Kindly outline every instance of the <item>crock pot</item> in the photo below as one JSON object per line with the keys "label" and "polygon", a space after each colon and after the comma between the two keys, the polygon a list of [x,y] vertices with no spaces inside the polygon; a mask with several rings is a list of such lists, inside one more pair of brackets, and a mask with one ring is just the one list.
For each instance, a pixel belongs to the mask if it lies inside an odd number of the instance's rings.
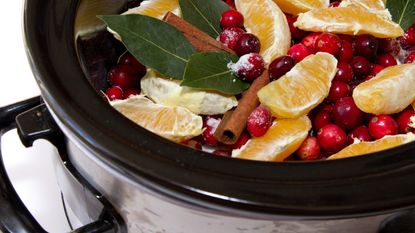
{"label": "crock pot", "polygon": [[[342,232],[372,233],[377,232],[415,232],[413,209],[415,205],[415,143],[360,157],[333,161],[272,163],[240,160],[216,156],[177,144],[162,138],[131,122],[116,111],[103,99],[100,93],[105,87],[105,74],[123,51],[123,46],[113,39],[95,15],[114,14],[123,11],[129,2],[118,0],[29,0],[24,5],[24,30],[28,56],[35,77],[40,87],[42,96],[2,108],[0,113],[2,132],[17,126],[23,145],[30,146],[35,139],[43,138],[52,142],[62,155],[55,160],[56,171],[70,221],[71,215],[77,217],[85,226],[76,226],[74,232],[208,233],[212,232],[239,233],[303,232],[307,233]],[[8,179],[3,166],[1,168],[0,227],[5,232],[44,232],[17,197]]]}

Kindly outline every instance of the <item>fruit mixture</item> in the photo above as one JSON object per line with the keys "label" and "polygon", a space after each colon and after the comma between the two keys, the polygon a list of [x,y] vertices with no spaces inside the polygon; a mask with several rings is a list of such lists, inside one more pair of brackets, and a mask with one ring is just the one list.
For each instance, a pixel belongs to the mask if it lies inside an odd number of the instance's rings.
{"label": "fruit mixture", "polygon": [[[199,0],[148,0],[137,4],[119,17],[124,16],[123,21],[116,22],[116,18],[102,17],[111,33],[125,44],[127,50],[108,73],[109,88],[104,92],[112,106],[127,117],[143,127],[161,136],[195,149],[208,151],[215,155],[263,161],[314,160],[336,159],[362,155],[398,146],[415,140],[415,25],[406,25],[396,18],[406,17],[405,10],[389,11],[385,2],[381,0],[345,0],[341,1],[315,0],[213,0],[206,2]],[[222,140],[218,132],[227,124],[241,128],[240,133],[228,136],[234,140]],[[146,23],[147,29],[135,32],[140,27],[129,25],[133,20]],[[225,124],[229,115],[242,113],[248,117],[235,116]],[[157,28],[159,35],[153,37],[149,28]]]}

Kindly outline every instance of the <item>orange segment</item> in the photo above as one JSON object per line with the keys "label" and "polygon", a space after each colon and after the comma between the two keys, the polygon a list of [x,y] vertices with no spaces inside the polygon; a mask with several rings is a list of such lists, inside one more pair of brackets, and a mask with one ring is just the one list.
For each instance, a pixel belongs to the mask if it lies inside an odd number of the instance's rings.
{"label": "orange segment", "polygon": [[407,143],[411,142],[415,140],[415,134],[411,133],[407,133],[409,134],[405,134],[390,136],[385,136],[384,138],[371,142],[359,142],[351,145],[345,148],[336,154],[329,157],[328,160],[346,158],[350,157],[359,156],[366,154],[388,149]]}
{"label": "orange segment", "polygon": [[307,57],[295,66],[285,75],[279,79],[270,83],[259,91],[258,95],[260,102],[270,108],[274,116],[284,118],[296,118],[306,114],[323,101],[328,95],[330,88],[332,79],[334,78],[337,68],[337,60],[331,54],[325,53],[318,53],[315,55],[311,55]]}
{"label": "orange segment", "polygon": [[295,24],[298,27],[302,30],[320,32],[330,32],[342,34],[356,35],[365,34],[369,34],[379,38],[389,38],[402,36],[404,33],[403,29],[397,24],[390,20],[386,19],[381,16],[356,6],[350,5],[351,6],[343,7],[317,9],[301,14]]}
{"label": "orange segment", "polygon": [[177,15],[181,15],[180,11],[179,2],[178,0],[146,0],[141,3],[140,6],[131,9],[123,13],[124,14],[139,14],[148,16],[160,19],[162,19],[166,13],[170,11],[176,14]]}
{"label": "orange segment", "polygon": [[375,77],[357,86],[354,90],[353,97],[357,106],[364,112],[375,114],[391,114],[400,112],[411,104],[415,99],[415,63],[407,64],[392,66],[383,70]]}
{"label": "orange segment", "polygon": [[260,53],[263,57],[266,63],[270,63],[273,59],[283,55],[286,55],[291,45],[291,34],[285,15],[273,0],[235,0],[235,4],[237,8],[244,16],[245,20],[244,25],[248,32],[255,34],[259,38],[261,45],[261,49]]}
{"label": "orange segment", "polygon": [[328,7],[330,2],[329,0],[272,0],[280,7],[283,12],[295,15],[297,15],[301,13],[306,12],[313,9],[322,8]]}
{"label": "orange segment", "polygon": [[142,95],[138,95],[124,100],[120,100],[111,102],[111,105],[122,114],[134,122],[150,131],[168,139],[178,142],[181,142],[199,135],[202,133],[202,118],[199,116],[182,107],[168,107],[154,103]]}
{"label": "orange segment", "polygon": [[340,7],[352,5],[359,7],[366,10],[377,14],[380,15],[385,18],[391,20],[391,16],[390,12],[386,9],[385,3],[381,0],[344,0],[340,3]]}
{"label": "orange segment", "polygon": [[241,149],[233,151],[232,156],[236,158],[265,161],[282,161],[284,160],[298,149],[307,136],[308,132],[311,128],[311,122],[307,116],[303,116],[296,119],[285,119],[275,120],[270,128],[264,136],[256,138],[253,138],[246,143]]}

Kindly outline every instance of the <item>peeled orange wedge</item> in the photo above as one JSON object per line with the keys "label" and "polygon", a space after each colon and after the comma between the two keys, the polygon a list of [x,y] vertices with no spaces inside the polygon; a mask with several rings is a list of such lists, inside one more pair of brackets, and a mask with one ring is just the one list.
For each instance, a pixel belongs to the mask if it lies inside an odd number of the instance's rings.
{"label": "peeled orange wedge", "polygon": [[153,17],[158,19],[162,19],[165,15],[166,13],[170,11],[176,14],[177,15],[181,15],[180,11],[179,2],[178,0],[146,0],[141,3],[140,6],[130,9],[122,14],[139,14],[148,16]]}
{"label": "peeled orange wedge", "polygon": [[272,0],[280,7],[283,12],[295,15],[297,15],[301,13],[306,12],[313,9],[322,8],[328,7],[330,2],[329,0]]}
{"label": "peeled orange wedge", "polygon": [[246,143],[241,149],[233,151],[232,156],[236,158],[265,161],[283,161],[298,149],[306,138],[311,127],[311,122],[307,116],[303,116],[296,119],[285,119],[275,120],[270,128],[264,136],[256,138],[253,138]]}
{"label": "peeled orange wedge", "polygon": [[132,121],[158,135],[177,142],[181,142],[199,135],[202,133],[202,118],[199,116],[182,107],[168,107],[158,104],[156,104],[142,95],[137,95],[124,100],[111,101],[111,105],[117,110]]}
{"label": "peeled orange wedge", "polygon": [[385,18],[391,20],[392,18],[390,12],[386,8],[385,3],[381,0],[344,0],[340,3],[340,7],[352,5],[359,7],[363,9],[377,14],[380,15]]}
{"label": "peeled orange wedge", "polygon": [[336,72],[337,61],[335,57],[327,53],[318,53],[315,55],[310,55],[293,67],[291,71],[279,79],[270,83],[258,91],[258,96],[261,103],[265,105],[271,109],[272,113],[275,117],[286,118],[296,118],[306,114],[323,101],[328,96],[332,81]]}
{"label": "peeled orange wedge", "polygon": [[235,0],[236,7],[243,15],[245,19],[245,27],[247,31],[254,34],[259,38],[261,45],[260,53],[263,57],[265,62],[269,64],[273,59],[283,55],[286,55],[291,45],[291,34],[285,15],[273,0]]}
{"label": "peeled orange wedge", "polygon": [[390,20],[386,19],[381,16],[360,7],[349,5],[351,6],[343,7],[317,9],[309,11],[300,15],[294,25],[302,30],[320,32],[329,32],[341,34],[357,35],[364,34],[369,34],[379,38],[389,38],[402,36],[404,33],[403,29],[397,24]]}
{"label": "peeled orange wedge", "polygon": [[411,133],[406,134],[396,135],[390,136],[386,136],[383,138],[370,142],[359,142],[351,145],[345,148],[339,152],[329,157],[328,160],[345,158],[363,155],[366,154],[388,149],[410,142],[415,141],[415,134]]}
{"label": "peeled orange wedge", "polygon": [[383,70],[375,77],[359,85],[354,89],[353,98],[358,108],[367,113],[378,114],[392,114],[400,112],[411,104],[415,99],[415,64],[403,64],[389,67]]}

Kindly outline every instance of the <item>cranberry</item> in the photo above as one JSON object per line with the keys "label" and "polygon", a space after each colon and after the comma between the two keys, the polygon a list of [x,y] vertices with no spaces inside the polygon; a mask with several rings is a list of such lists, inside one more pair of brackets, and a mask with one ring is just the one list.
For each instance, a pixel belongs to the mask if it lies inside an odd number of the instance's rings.
{"label": "cranberry", "polygon": [[410,132],[411,132],[415,133],[415,111],[410,109],[407,109],[400,113],[396,119],[399,129],[399,132],[404,134]]}
{"label": "cranberry", "polygon": [[318,106],[318,108],[319,111],[327,111],[331,113],[333,110],[334,106],[332,104],[328,103],[324,103]]}
{"label": "cranberry", "polygon": [[312,54],[312,52],[304,45],[300,43],[298,44],[296,44],[291,47],[288,52],[288,55],[292,57],[296,62],[297,63],[301,61],[306,57]]}
{"label": "cranberry", "polygon": [[352,43],[354,42],[354,36],[350,35],[340,34],[338,36],[342,41],[346,41]]}
{"label": "cranberry", "polygon": [[135,95],[139,95],[140,94],[140,90],[139,89],[131,88],[129,89],[127,89],[124,93],[124,99],[126,99],[130,97]]}
{"label": "cranberry", "polygon": [[313,32],[302,39],[301,43],[305,45],[310,51],[316,51],[316,42],[318,38],[319,38],[322,33],[320,32]]}
{"label": "cranberry", "polygon": [[354,80],[349,83],[350,89],[350,95],[352,95],[354,90],[362,81],[363,80]]}
{"label": "cranberry", "polygon": [[248,134],[245,132],[243,132],[238,139],[236,143],[230,146],[232,150],[233,149],[239,149],[247,143],[250,138]]}
{"label": "cranberry", "polygon": [[319,159],[321,155],[320,148],[318,141],[316,137],[308,136],[297,151],[296,153],[299,159],[305,161],[311,161]]}
{"label": "cranberry", "polygon": [[345,147],[347,143],[347,136],[344,130],[342,129],[338,126],[333,124],[329,124],[320,129],[317,136],[320,147],[325,151],[330,154],[332,154],[336,153]]}
{"label": "cranberry", "polygon": [[219,41],[223,44],[229,48],[233,50],[238,40],[245,32],[245,31],[240,28],[226,28],[220,33],[219,37]]}
{"label": "cranberry", "polygon": [[334,80],[332,83],[327,99],[332,102],[335,102],[341,98],[344,97],[348,96],[349,92],[350,92],[350,88],[348,84],[344,82]]}
{"label": "cranberry", "polygon": [[340,5],[340,1],[333,1],[335,2],[331,2],[329,6],[330,7],[334,7],[332,8],[337,7]]}
{"label": "cranberry", "polygon": [[323,110],[318,112],[317,112],[314,117],[312,122],[313,128],[317,133],[321,128],[322,128],[327,125],[333,123],[331,115],[332,114],[328,111]]}
{"label": "cranberry", "polygon": [[380,71],[378,71],[375,69],[374,68],[374,72],[371,72],[375,75],[369,75],[365,78],[364,79],[363,81],[367,81],[375,77]]}
{"label": "cranberry", "polygon": [[348,144],[352,144],[354,143],[356,139],[360,141],[371,141],[372,139],[372,138],[367,127],[363,125],[352,130],[348,135]]}
{"label": "cranberry", "polygon": [[120,64],[126,64],[132,67],[137,76],[141,78],[142,77],[146,74],[147,71],[145,66],[140,63],[134,56],[129,53],[124,53],[120,58],[118,62]]}
{"label": "cranberry", "polygon": [[231,8],[235,10],[236,9],[235,5],[234,0],[224,0],[227,5]]}
{"label": "cranberry", "polygon": [[415,50],[412,51],[411,50],[405,58],[404,61],[405,64],[414,63],[415,61]]}
{"label": "cranberry", "polygon": [[367,80],[372,78],[382,71],[385,67],[380,65],[374,64],[373,63],[372,68],[371,75],[367,76],[365,79],[366,82]]}
{"label": "cranberry", "polygon": [[333,55],[337,55],[339,52],[341,48],[340,38],[336,35],[331,33],[323,33],[317,38],[315,46],[317,51],[321,52],[325,52],[329,53]]}
{"label": "cranberry", "polygon": [[249,33],[244,33],[246,34],[241,35],[237,41],[236,46],[235,44],[234,50],[237,54],[238,56],[242,56],[249,53],[259,53],[260,49],[260,42],[258,38],[254,35]]}
{"label": "cranberry", "polygon": [[415,46],[415,24],[410,27],[405,32],[403,37],[401,37],[399,41],[402,48],[407,49],[413,46]]}
{"label": "cranberry", "polygon": [[368,127],[369,125],[369,131],[371,135],[374,139],[378,139],[382,138],[387,135],[396,135],[398,132],[398,126],[396,122],[391,116],[387,115],[377,115],[379,116],[374,116],[370,121]]}
{"label": "cranberry", "polygon": [[351,66],[347,63],[341,62],[339,62],[337,66],[338,69],[335,77],[334,80],[340,81],[348,83],[349,82],[353,79],[353,70]]}
{"label": "cranberry", "polygon": [[355,128],[363,123],[364,119],[364,114],[356,105],[352,97],[345,97],[340,99],[339,99],[334,106],[333,114],[334,122],[339,126],[347,130]]}
{"label": "cranberry", "polygon": [[265,64],[263,59],[259,54],[255,53],[251,53],[249,54],[243,55],[238,61],[237,63],[230,65],[231,70],[236,74],[238,78],[244,81],[248,81],[250,82],[252,81],[261,75],[265,68]]}
{"label": "cranberry", "polygon": [[363,56],[368,59],[371,59],[376,56],[379,44],[378,40],[374,37],[370,35],[359,35],[355,37],[354,46],[354,51],[355,55],[362,56]]}
{"label": "cranberry", "polygon": [[202,144],[199,142],[195,140],[188,140],[181,143],[181,144],[185,145],[191,148],[198,150],[202,150]]}
{"label": "cranberry", "polygon": [[228,28],[235,27],[242,28],[244,25],[244,19],[243,15],[239,12],[235,10],[229,10],[224,12],[223,12],[220,20],[220,24],[223,29]]}
{"label": "cranberry", "polygon": [[231,151],[220,149],[216,149],[218,150],[215,150],[212,152],[214,155],[226,157],[231,157]]}
{"label": "cranberry", "polygon": [[284,75],[293,68],[295,64],[295,60],[290,56],[282,56],[278,58],[271,62],[268,69],[269,69],[270,80],[273,81],[278,79],[282,76]]}
{"label": "cranberry", "polygon": [[203,122],[203,126],[205,129],[202,134],[202,137],[205,143],[209,145],[214,146],[218,144],[218,142],[216,138],[215,139],[214,134],[217,128],[220,123],[220,119],[219,119],[209,116],[205,118]]}
{"label": "cranberry", "polygon": [[370,74],[371,72],[371,63],[365,58],[361,56],[355,56],[357,57],[353,57],[351,61],[351,65],[353,69],[353,73],[357,76],[361,78],[366,76]]}
{"label": "cranberry", "polygon": [[115,86],[108,88],[106,92],[106,94],[109,100],[113,101],[114,100],[118,100],[123,99],[123,91],[120,87],[116,86]]}
{"label": "cranberry", "polygon": [[109,71],[108,75],[108,79],[109,83],[113,85],[118,86],[125,90],[126,89],[133,88],[137,86],[138,86],[138,81],[139,81],[134,70],[130,65],[124,64],[119,64]]}
{"label": "cranberry", "polygon": [[397,65],[397,62],[394,56],[390,54],[383,54],[379,56],[378,56],[377,60],[377,64],[382,65],[380,66],[387,67]]}
{"label": "cranberry", "polygon": [[339,52],[337,56],[339,62],[343,62],[347,63],[350,62],[353,57],[353,47],[352,43],[346,40],[341,40],[341,47]]}
{"label": "cranberry", "polygon": [[381,38],[383,39],[378,39],[379,42],[378,53],[381,54],[389,53],[393,55],[398,55],[401,49],[398,42],[395,38]]}
{"label": "cranberry", "polygon": [[260,137],[264,135],[268,130],[271,126],[272,122],[272,118],[271,113],[269,109],[263,106],[259,106],[252,112],[248,118],[247,123],[247,129],[250,134],[251,135],[255,137]]}

